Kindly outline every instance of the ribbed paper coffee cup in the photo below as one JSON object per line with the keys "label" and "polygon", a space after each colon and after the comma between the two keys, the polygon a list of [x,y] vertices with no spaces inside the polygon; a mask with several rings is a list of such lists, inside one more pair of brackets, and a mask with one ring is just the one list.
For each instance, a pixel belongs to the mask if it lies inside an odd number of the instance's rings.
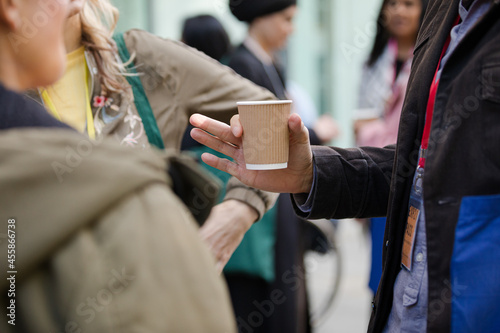
{"label": "ribbed paper coffee cup", "polygon": [[292,101],[284,100],[286,101],[263,101],[241,102],[237,103],[241,122],[243,129],[243,146],[246,168],[250,170],[265,170],[282,169],[287,168],[289,153],[289,136],[288,121],[290,114]]}

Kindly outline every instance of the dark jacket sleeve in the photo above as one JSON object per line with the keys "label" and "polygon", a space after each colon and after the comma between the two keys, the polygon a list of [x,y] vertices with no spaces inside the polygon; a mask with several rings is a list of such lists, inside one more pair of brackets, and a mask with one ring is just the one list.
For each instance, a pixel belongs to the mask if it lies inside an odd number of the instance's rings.
{"label": "dark jacket sleeve", "polygon": [[374,148],[370,147],[347,149],[317,146],[313,147],[313,155],[315,167],[315,182],[310,194],[312,201],[311,211],[307,213],[303,212],[297,205],[298,200],[294,200],[294,207],[298,215],[308,219],[331,218],[361,218],[381,216],[386,216],[395,152],[395,144],[382,148]]}

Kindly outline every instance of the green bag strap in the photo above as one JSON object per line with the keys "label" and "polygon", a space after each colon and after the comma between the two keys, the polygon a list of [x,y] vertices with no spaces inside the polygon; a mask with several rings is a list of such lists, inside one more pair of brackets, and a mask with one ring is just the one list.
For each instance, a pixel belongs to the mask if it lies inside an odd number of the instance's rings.
{"label": "green bag strap", "polygon": [[[150,104],[142,84],[139,77],[137,75],[133,76],[127,76],[126,78],[132,88],[136,107],[140,117],[141,117],[148,140],[150,144],[155,146],[160,149],[165,149],[164,143]],[[113,36],[117,46],[120,57],[123,63],[126,63],[131,58],[125,42],[123,33],[118,33]],[[132,63],[127,66],[128,71],[133,74],[137,74],[137,73]]]}

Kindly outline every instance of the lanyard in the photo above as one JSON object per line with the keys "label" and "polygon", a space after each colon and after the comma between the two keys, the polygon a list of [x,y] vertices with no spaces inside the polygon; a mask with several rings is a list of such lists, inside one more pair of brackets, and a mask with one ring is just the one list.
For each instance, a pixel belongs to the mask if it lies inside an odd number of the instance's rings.
{"label": "lanyard", "polygon": [[[85,90],[86,110],[87,126],[87,130],[88,134],[91,139],[95,140],[96,136],[95,132],[94,121],[90,101],[90,97],[88,85],[89,77],[86,60],[85,62]],[[56,108],[46,89],[41,92],[42,98],[47,106],[49,111],[54,117],[60,121],[62,121],[61,117]]]}
{"label": "lanyard", "polygon": [[[427,150],[429,145],[430,132],[431,132],[432,119],[435,106],[436,96],[438,89],[440,80],[437,78],[441,63],[444,56],[451,42],[451,36],[449,35],[445,44],[443,48],[433,80],[430,89],[429,98],[426,110],[426,118],[424,130],[421,145],[421,156],[419,160],[418,167],[423,168],[425,167],[425,163]],[[458,17],[454,25],[455,27],[460,21],[460,17]]]}

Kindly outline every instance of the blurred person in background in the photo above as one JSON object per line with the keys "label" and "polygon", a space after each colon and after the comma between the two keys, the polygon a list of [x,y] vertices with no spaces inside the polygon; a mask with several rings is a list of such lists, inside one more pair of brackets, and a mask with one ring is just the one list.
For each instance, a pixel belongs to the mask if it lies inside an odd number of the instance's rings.
{"label": "blurred person in background", "polygon": [[[367,146],[382,147],[397,142],[397,137],[400,117],[410,74],[414,48],[417,36],[427,6],[428,0],[384,0],[377,21],[377,30],[372,50],[368,60],[363,69],[358,105],[359,109],[354,113],[356,141],[358,146]],[[382,257],[383,243],[386,218],[373,218],[368,221],[371,238],[371,266],[369,286],[373,294],[376,293],[382,272]]]}
{"label": "blurred person in background", "polygon": [[[63,27],[68,15],[79,10],[79,2],[66,0],[18,1],[0,0],[0,141],[0,250],[6,257],[0,261],[0,269],[8,275],[0,280],[0,306],[4,309],[0,327],[1,333],[76,332],[234,332],[236,328],[232,315],[227,290],[213,266],[213,260],[198,235],[194,219],[172,190],[172,179],[165,171],[174,168],[193,168],[192,162],[171,154],[129,149],[109,140],[92,143],[84,136],[50,116],[43,107],[20,95],[26,89],[53,84],[63,73],[65,60]],[[193,184],[201,181],[201,188],[210,184],[199,173]],[[33,30],[34,18],[47,20]],[[64,168],[69,171],[63,177],[56,172],[56,168]]]}
{"label": "blurred person in background", "polygon": [[420,26],[429,0],[384,0],[377,21],[377,30],[373,46],[368,60],[363,68],[358,103],[358,109],[354,113],[357,144],[361,146],[370,145],[380,147],[396,142],[400,115],[408,81],[413,57],[413,51]]}
{"label": "blurred person in background", "polygon": [[[254,258],[260,253],[260,262],[271,264],[275,267],[267,274],[251,274],[247,271],[235,271],[226,275],[237,318],[242,318],[237,322],[241,333],[248,331],[252,314],[256,311],[262,312],[259,302],[267,302],[273,298],[272,292],[278,290],[283,294],[283,301],[278,304],[272,304],[273,312],[263,318],[261,325],[252,328],[254,332],[310,332],[308,301],[305,282],[303,257],[306,250],[315,246],[316,239],[309,239],[306,235],[311,230],[309,225],[295,216],[288,196],[284,195],[279,198],[276,211],[270,212],[275,216],[267,218],[265,225],[269,224],[269,230],[274,232],[263,233],[245,250],[254,255],[249,258]],[[276,0],[240,1],[229,1],[230,10],[236,18],[248,24],[248,34],[244,41],[231,55],[228,65],[242,76],[274,93],[281,100],[291,99],[285,86],[286,75],[278,53],[285,49],[289,37],[294,29],[293,20],[297,11],[296,0]],[[330,116],[320,122],[318,126],[319,130],[310,129],[311,143],[320,144],[330,141],[337,135],[337,126]],[[264,245],[269,251],[262,252]]]}
{"label": "blurred person in background", "polygon": [[[189,114],[200,112],[226,122],[237,112],[236,100],[269,100],[275,98],[271,93],[243,79],[232,71],[199,52],[178,42],[160,38],[144,31],[131,30],[112,38],[119,13],[109,0],[78,0],[82,9],[67,19],[65,30],[65,41],[67,52],[67,66],[63,77],[53,85],[32,90],[26,95],[46,107],[53,116],[93,139],[111,137],[125,146],[144,148],[152,146],[179,151],[183,134],[188,124]],[[233,178],[228,184],[225,200],[214,208],[200,231],[214,253],[220,271],[224,266],[246,232],[275,202],[276,195],[249,188]]]}
{"label": "blurred person in background", "polygon": [[231,42],[227,33],[222,24],[214,17],[210,15],[197,15],[197,16],[186,18],[183,24],[181,41],[190,46],[204,53],[210,57],[224,64],[227,62],[227,58],[232,50]]}

